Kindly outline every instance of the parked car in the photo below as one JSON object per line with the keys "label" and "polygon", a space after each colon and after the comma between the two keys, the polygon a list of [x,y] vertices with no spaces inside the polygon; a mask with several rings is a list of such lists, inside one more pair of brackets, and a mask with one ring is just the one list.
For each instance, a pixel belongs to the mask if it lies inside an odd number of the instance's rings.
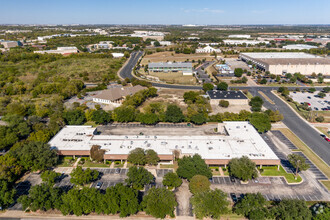
{"label": "parked car", "polygon": [[234,194],[236,193],[230,193],[230,197],[231,196],[233,202],[236,203],[238,200],[236,195]]}
{"label": "parked car", "polygon": [[96,185],[97,190],[98,189],[101,188],[101,187],[103,183],[104,182],[98,182]]}
{"label": "parked car", "polygon": [[235,177],[231,176],[230,177],[231,182],[235,183],[233,182],[235,182]]}
{"label": "parked car", "polygon": [[120,168],[116,168],[115,173],[115,174],[119,174],[121,170]]}
{"label": "parked car", "polygon": [[320,134],[321,137],[326,138],[326,135],[322,134]]}
{"label": "parked car", "polygon": [[309,96],[306,98],[311,99],[311,97]]}
{"label": "parked car", "polygon": [[306,103],[310,106],[311,104],[310,103]]}
{"label": "parked car", "polygon": [[317,111],[320,110],[316,107],[313,108]]}
{"label": "parked car", "polygon": [[328,142],[330,142],[330,139],[327,137],[325,137],[325,140]]}

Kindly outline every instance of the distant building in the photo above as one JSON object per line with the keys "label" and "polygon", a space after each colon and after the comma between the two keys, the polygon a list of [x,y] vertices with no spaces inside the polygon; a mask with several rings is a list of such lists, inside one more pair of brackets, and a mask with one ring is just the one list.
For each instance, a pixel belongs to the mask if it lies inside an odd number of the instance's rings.
{"label": "distant building", "polygon": [[217,53],[221,53],[221,50],[220,49],[216,49],[210,46],[206,46],[206,47],[200,49],[196,49],[196,53],[211,53],[215,52]]}
{"label": "distant building", "polygon": [[288,73],[296,73],[298,72],[304,75],[310,75],[313,73],[321,73],[324,75],[330,75],[330,59],[317,56],[310,54],[298,52],[267,52],[263,53],[240,53],[240,59],[245,62],[250,62],[255,65],[257,69],[264,71],[268,71],[272,74],[280,75]]}
{"label": "distant building", "polygon": [[94,45],[94,48],[97,49],[109,49],[113,48],[113,43],[115,42],[111,41],[103,41],[99,42],[100,43]]}
{"label": "distant building", "polygon": [[245,39],[251,38],[251,35],[229,35],[228,38],[247,38]]}
{"label": "distant building", "polygon": [[105,104],[112,104],[116,106],[120,106],[125,99],[125,97],[129,95],[133,95],[138,92],[142,90],[146,89],[146,88],[139,85],[131,87],[117,87],[102,91],[101,94],[97,95],[93,97],[93,102]]}
{"label": "distant building", "polygon": [[134,34],[131,34],[131,37],[140,37],[144,40],[149,39],[147,38],[159,41],[162,41],[164,38],[165,34],[161,32],[151,31],[134,31]]}
{"label": "distant building", "polygon": [[267,44],[269,44],[269,41],[262,41],[246,40],[223,40],[224,44],[231,45],[244,45],[242,44],[251,45],[257,45],[262,43]]}
{"label": "distant building", "polygon": [[120,58],[124,57],[124,53],[112,53],[112,56],[115,58]]}
{"label": "distant building", "polygon": [[222,100],[229,101],[230,105],[241,105],[245,104],[247,105],[249,100],[248,99],[241,91],[227,91],[215,90],[214,90],[207,91],[207,95],[210,99],[210,104],[213,105],[218,105],[220,100]]}
{"label": "distant building", "polygon": [[47,53],[50,54],[60,54],[65,55],[74,53],[78,53],[79,52],[77,48],[75,47],[57,47],[57,50],[48,50],[34,51],[34,53],[38,53],[43,54]]}
{"label": "distant building", "polygon": [[182,71],[183,75],[192,75],[193,70],[192,69],[192,63],[188,62],[182,63],[181,62],[175,63],[170,62],[166,63],[161,62],[159,63],[149,63],[148,66],[148,70],[151,72],[177,72]]}
{"label": "distant building", "polygon": [[169,41],[159,41],[160,45],[163,46],[170,46],[172,43]]}
{"label": "distant building", "polygon": [[283,46],[283,49],[292,50],[306,50],[318,48],[319,47],[305,44],[293,44],[291,45]]}
{"label": "distant building", "polygon": [[216,42],[205,43],[201,42],[200,42],[199,45],[211,46],[215,46],[220,44]]}

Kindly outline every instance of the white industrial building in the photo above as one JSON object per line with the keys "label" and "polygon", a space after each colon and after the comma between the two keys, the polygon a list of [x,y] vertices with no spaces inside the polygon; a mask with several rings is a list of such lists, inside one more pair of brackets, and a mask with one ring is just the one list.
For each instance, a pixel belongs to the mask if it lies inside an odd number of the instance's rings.
{"label": "white industrial building", "polygon": [[227,165],[232,158],[239,158],[246,155],[258,165],[280,165],[279,159],[255,129],[249,122],[227,122],[218,125],[218,133],[213,135],[195,136],[190,135],[166,136],[166,134],[158,135],[106,135],[98,134],[97,129],[90,126],[66,126],[60,131],[49,141],[49,145],[58,152],[59,155],[80,156],[90,156],[90,150],[93,145],[98,145],[105,152],[103,156],[104,160],[117,160],[126,161],[130,151],[138,148],[155,150],[160,158],[161,162],[172,163],[174,159],[174,153],[179,153],[180,157],[198,154],[203,158],[208,165]]}
{"label": "white industrial building", "polygon": [[153,72],[182,72],[183,75],[191,75],[193,74],[193,70],[192,63],[190,62],[179,62],[175,63],[169,62],[166,63],[161,62],[157,63],[149,63],[148,66],[148,71]]}
{"label": "white industrial building", "polygon": [[228,38],[247,38],[245,39],[251,38],[251,35],[229,35]]}
{"label": "white industrial building", "polygon": [[46,50],[34,51],[34,53],[38,53],[43,54],[47,53],[50,54],[60,54],[65,55],[74,53],[78,53],[79,52],[77,48],[78,47],[57,47],[57,50]]}
{"label": "white industrial building", "polygon": [[124,53],[111,53],[114,58],[120,58],[124,57]]}
{"label": "white industrial building", "polygon": [[160,45],[163,46],[170,46],[172,44],[171,41],[159,41]]}
{"label": "white industrial building", "polygon": [[264,41],[248,40],[223,40],[224,44],[229,45],[244,45],[242,44],[251,45],[257,45],[262,43],[267,44],[269,44],[269,41]]}
{"label": "white industrial building", "polygon": [[220,49],[216,49],[210,46],[206,46],[206,47],[198,49],[197,48],[195,52],[198,53],[213,53],[213,52],[217,53],[221,53],[221,50]]}
{"label": "white industrial building", "polygon": [[240,53],[240,59],[245,62],[254,64],[257,68],[263,71],[268,71],[272,74],[280,75],[288,73],[296,73],[298,72],[304,75],[311,75],[314,73],[321,73],[324,75],[330,75],[330,59],[317,56],[310,54],[298,52],[272,52],[270,53],[267,52],[263,53]]}
{"label": "white industrial building", "polygon": [[283,49],[292,50],[306,50],[318,48],[319,47],[315,46],[304,44],[293,44],[284,46],[283,45]]}

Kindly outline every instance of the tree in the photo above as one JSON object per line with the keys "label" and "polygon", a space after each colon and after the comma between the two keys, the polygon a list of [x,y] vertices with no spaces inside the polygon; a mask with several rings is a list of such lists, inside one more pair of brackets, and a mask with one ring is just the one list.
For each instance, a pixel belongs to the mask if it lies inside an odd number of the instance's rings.
{"label": "tree", "polygon": [[207,166],[205,162],[201,157],[200,155],[196,154],[192,157],[189,157],[185,156],[181,159],[178,162],[179,168],[178,166],[177,172],[178,176],[182,178],[190,180],[193,176],[198,175],[203,175],[207,177],[207,178],[211,178],[212,177],[212,173],[208,166]]}
{"label": "tree", "polygon": [[257,112],[261,111],[261,108],[264,102],[263,101],[261,97],[257,96],[254,97],[250,99],[252,100],[249,103],[249,104],[252,108],[252,111],[256,111]]}
{"label": "tree", "polygon": [[250,219],[261,220],[266,219],[269,214],[267,208],[265,207],[266,205],[266,200],[262,195],[261,193],[253,194],[255,193],[246,193],[243,198],[236,203],[234,207],[234,212],[239,215],[242,215]]}
{"label": "tree", "polygon": [[174,211],[176,206],[178,205],[176,201],[175,196],[173,192],[168,190],[165,188],[154,188],[154,187],[149,190],[147,195],[143,197],[142,206],[146,213],[155,217],[164,219],[167,215],[170,215],[173,219],[174,217]]}
{"label": "tree", "polygon": [[268,115],[264,113],[252,113],[249,120],[251,124],[255,127],[258,132],[261,133],[265,132],[271,129],[271,124],[270,119]]}
{"label": "tree", "polygon": [[128,172],[127,174],[128,178],[125,180],[128,185],[132,186],[133,189],[143,189],[145,185],[150,184],[153,180],[154,182],[154,177],[149,171],[142,167],[139,167],[134,166],[130,167]]}
{"label": "tree", "polygon": [[204,83],[203,86],[203,90],[206,92],[214,89],[214,85],[211,83]]}
{"label": "tree", "polygon": [[271,122],[277,122],[283,120],[284,117],[283,116],[278,110],[274,111],[273,111],[269,109],[270,110],[266,110],[265,112],[269,117]]}
{"label": "tree", "polygon": [[153,43],[155,47],[157,47],[161,46],[159,41],[156,41]]}
{"label": "tree", "polygon": [[104,159],[105,150],[100,148],[102,147],[98,145],[93,145],[90,150],[90,157],[94,160],[98,161],[99,162],[103,161]]}
{"label": "tree", "polygon": [[224,100],[220,100],[219,103],[220,106],[226,108],[229,106],[229,101]]}
{"label": "tree", "polygon": [[57,154],[55,150],[51,149],[49,145],[44,143],[38,142],[29,142],[25,144],[24,144],[22,148],[20,149],[15,149],[15,155],[16,153],[19,159],[19,164],[20,164],[27,170],[37,171],[38,170],[45,170],[56,165],[57,163]]}
{"label": "tree", "polygon": [[311,88],[310,89],[309,87],[308,92],[313,93],[317,90],[313,87]]}
{"label": "tree", "polygon": [[320,123],[324,121],[325,120],[323,116],[319,116],[315,118],[315,122],[316,121]]}
{"label": "tree", "polygon": [[198,92],[190,91],[189,92],[185,92],[183,96],[185,104],[186,103],[195,103],[196,100],[199,95],[199,93]]}
{"label": "tree", "polygon": [[159,122],[159,118],[158,118],[157,114],[153,113],[141,113],[137,115],[137,120],[143,124],[149,125],[153,125],[158,123]]}
{"label": "tree", "polygon": [[278,74],[276,77],[276,82],[280,82],[281,78]]}
{"label": "tree", "polygon": [[165,113],[165,121],[168,122],[178,123],[183,121],[184,120],[184,116],[181,109],[176,105],[172,105],[172,103],[170,106],[169,104]]}
{"label": "tree", "polygon": [[114,120],[120,122],[129,122],[134,121],[135,117],[135,108],[132,106],[120,106],[122,107],[117,107],[114,111]]}
{"label": "tree", "polygon": [[88,184],[98,179],[99,175],[99,172],[96,170],[92,170],[89,168],[83,170],[81,166],[76,167],[78,168],[73,169],[70,175],[71,177],[70,182],[77,185],[83,185]]}
{"label": "tree", "polygon": [[309,164],[307,164],[305,159],[302,155],[296,154],[290,154],[289,156],[288,154],[288,159],[291,165],[296,169],[295,174],[296,176],[298,173],[298,171],[303,171],[309,169]]}
{"label": "tree", "polygon": [[28,208],[34,212],[38,210],[46,211],[52,209],[59,209],[62,203],[62,193],[61,189],[55,187],[54,189],[52,185],[42,183],[44,184],[42,184],[33,186],[29,191],[29,193],[30,194],[19,197],[18,202],[22,204],[23,210],[24,210]]}
{"label": "tree", "polygon": [[130,53],[127,51],[124,52],[124,57],[127,58],[131,57],[130,56]]}
{"label": "tree", "polygon": [[8,181],[1,179],[0,182],[0,208],[1,206],[3,210],[4,209],[10,205],[14,203],[15,200],[14,200],[16,192],[16,190],[12,188],[11,184],[9,183],[8,182]]}
{"label": "tree", "polygon": [[146,159],[144,150],[141,148],[137,148],[131,151],[130,152],[127,159],[128,161],[129,162],[135,165],[145,165],[146,163]]}
{"label": "tree", "polygon": [[250,179],[258,177],[258,174],[256,168],[256,164],[252,161],[246,156],[244,156],[240,158],[234,158],[229,161],[228,168],[229,174],[232,176],[234,176],[244,181],[250,180]]}
{"label": "tree", "polygon": [[320,98],[323,98],[327,95],[323,92],[319,92],[318,95]]}
{"label": "tree", "polygon": [[330,217],[330,206],[326,203],[317,203],[311,207],[313,216],[313,220],[328,220]]}
{"label": "tree", "polygon": [[267,79],[263,78],[264,79],[260,80],[260,84],[266,84],[267,83]]}
{"label": "tree", "polygon": [[243,72],[242,68],[235,68],[234,73],[235,76],[237,77],[241,77],[243,73]]}
{"label": "tree", "polygon": [[92,112],[92,116],[91,117],[92,121],[93,121],[97,124],[105,124],[111,121],[111,114],[110,114],[107,112],[101,109],[97,110],[96,110]]}
{"label": "tree", "polygon": [[160,159],[158,155],[154,150],[150,149],[146,150],[145,153],[146,163],[150,165],[157,165]]}
{"label": "tree", "polygon": [[311,219],[312,215],[310,210],[306,204],[306,202],[302,200],[292,199],[294,200],[284,199],[277,204],[273,207],[273,213],[275,217],[275,219],[280,220],[302,219]]}
{"label": "tree", "polygon": [[54,171],[48,170],[44,171],[41,175],[41,178],[43,182],[45,182],[50,185],[53,186],[57,178],[61,176],[61,174]]}
{"label": "tree", "polygon": [[330,87],[324,87],[323,90],[323,92],[327,93],[330,92]]}
{"label": "tree", "polygon": [[324,80],[323,76],[318,77],[318,81],[317,79],[318,83],[320,83],[320,84],[324,82]]}
{"label": "tree", "polygon": [[162,182],[164,186],[166,186],[170,189],[179,187],[180,185],[181,187],[182,181],[177,174],[172,172],[169,172],[165,174]]}
{"label": "tree", "polygon": [[196,175],[192,177],[189,183],[189,187],[190,191],[194,194],[206,191],[210,189],[210,185],[211,185],[209,180],[206,176],[200,175]]}
{"label": "tree", "polygon": [[74,110],[69,110],[63,113],[63,117],[65,121],[66,124],[71,125],[79,125],[83,124],[86,120],[84,112],[81,110],[78,109]]}
{"label": "tree", "polygon": [[191,203],[193,207],[193,211],[195,214],[197,218],[202,219],[205,217],[209,217],[215,219],[219,219],[223,214],[227,214],[229,211],[228,207],[229,203],[227,199],[227,194],[222,191],[218,189],[216,189],[212,191],[211,190],[205,191],[198,193],[191,198]]}
{"label": "tree", "polygon": [[218,91],[219,90],[226,91],[228,90],[228,84],[225,82],[220,82],[217,86]]}
{"label": "tree", "polygon": [[191,122],[197,125],[201,125],[205,123],[206,123],[207,119],[203,113],[198,113],[194,115],[193,115],[190,120]]}

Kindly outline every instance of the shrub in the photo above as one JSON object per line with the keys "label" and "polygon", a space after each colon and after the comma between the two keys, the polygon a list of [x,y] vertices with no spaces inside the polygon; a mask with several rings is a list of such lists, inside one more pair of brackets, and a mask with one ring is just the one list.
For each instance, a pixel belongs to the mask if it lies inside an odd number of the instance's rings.
{"label": "shrub", "polygon": [[227,108],[229,105],[229,101],[224,100],[220,100],[219,105],[222,107]]}

